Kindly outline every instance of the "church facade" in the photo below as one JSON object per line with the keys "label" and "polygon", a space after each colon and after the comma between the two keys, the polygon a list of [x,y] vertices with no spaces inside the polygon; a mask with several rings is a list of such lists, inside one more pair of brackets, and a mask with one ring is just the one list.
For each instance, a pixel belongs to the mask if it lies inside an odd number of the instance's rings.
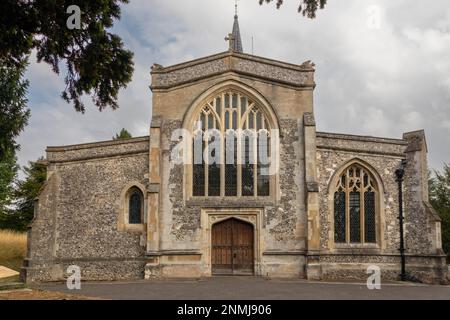
{"label": "church facade", "polygon": [[83,280],[155,279],[162,278],[197,278],[218,275],[246,275],[324,280],[331,279],[366,279],[368,267],[379,267],[383,279],[397,279],[400,272],[399,233],[399,189],[394,172],[400,167],[404,168],[403,200],[407,272],[421,281],[435,283],[446,279],[446,263],[441,244],[440,220],[428,201],[427,143],[423,131],[410,132],[397,139],[317,132],[313,104],[315,65],[309,61],[299,65],[276,61],[243,53],[237,17],[230,37],[230,51],[168,67],[155,64],[152,68],[153,115],[148,136],[125,140],[47,148],[48,180],[36,202],[35,218],[29,231],[28,251],[22,274],[28,282],[52,281],[66,279],[68,266],[79,266]]}

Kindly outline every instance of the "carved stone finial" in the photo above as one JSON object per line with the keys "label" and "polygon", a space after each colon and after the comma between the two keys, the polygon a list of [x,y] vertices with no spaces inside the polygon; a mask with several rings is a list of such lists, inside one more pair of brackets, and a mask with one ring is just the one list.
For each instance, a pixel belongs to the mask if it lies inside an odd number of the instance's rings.
{"label": "carved stone finial", "polygon": [[163,66],[159,64],[156,64],[156,63],[152,65],[151,69],[152,71],[154,70],[158,70],[163,69]]}
{"label": "carved stone finial", "polygon": [[310,60],[306,61],[300,66],[306,69],[313,69],[315,66],[315,64]]}

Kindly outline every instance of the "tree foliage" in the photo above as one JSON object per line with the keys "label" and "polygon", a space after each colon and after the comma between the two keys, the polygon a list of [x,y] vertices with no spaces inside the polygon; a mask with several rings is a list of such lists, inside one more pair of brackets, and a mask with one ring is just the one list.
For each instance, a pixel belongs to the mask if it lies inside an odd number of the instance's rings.
{"label": "tree foliage", "polygon": [[[34,50],[36,50],[38,62],[44,61],[49,64],[54,72],[59,74],[60,66],[64,66],[67,71],[65,78],[66,87],[62,94],[63,99],[73,104],[77,111],[85,112],[85,106],[81,99],[83,94],[90,94],[95,105],[101,110],[109,106],[114,109],[118,108],[117,98],[119,90],[127,85],[131,80],[134,69],[132,60],[133,54],[124,48],[122,41],[118,36],[108,31],[112,27],[115,20],[120,18],[120,3],[128,3],[128,0],[1,0],[0,5],[0,60],[8,64],[18,64]],[[77,5],[81,10],[81,29],[68,29],[67,20],[72,16],[67,11],[68,6]]]}
{"label": "tree foliage", "polygon": [[442,231],[443,249],[447,254],[450,261],[450,165],[445,163],[442,171],[435,171],[431,178],[429,182],[430,200],[431,203],[440,216],[442,220]]}
{"label": "tree foliage", "polygon": [[119,132],[121,133],[117,133],[113,139],[114,140],[121,140],[128,139],[132,138],[132,135],[124,128]]}
{"label": "tree foliage", "polygon": [[29,162],[29,165],[24,167],[25,179],[18,182],[14,194],[14,208],[0,218],[0,229],[10,229],[22,231],[26,230],[34,216],[34,206],[35,200],[38,196],[46,180],[47,174],[47,165],[41,159],[36,162]]}
{"label": "tree foliage", "polygon": [[22,79],[27,65],[25,60],[19,61],[14,65],[3,63],[0,59],[0,164],[4,161],[11,161],[18,146],[15,140],[16,138],[28,123],[30,112],[27,106],[27,101],[26,96],[28,85],[28,81]]}
{"label": "tree foliage", "polygon": [[[298,12],[304,14],[302,15],[312,19],[316,18],[316,13],[319,8],[322,9],[324,8],[327,2],[327,0],[300,0],[300,3],[298,8]],[[284,1],[282,0],[259,0],[259,3],[262,5],[264,2],[269,3],[273,1],[276,1],[277,10],[278,9],[282,6]]]}
{"label": "tree foliage", "polygon": [[11,205],[13,201],[14,195],[14,183],[17,176],[18,169],[17,160],[14,152],[8,152],[8,154],[4,156],[2,161],[0,161],[0,222],[1,218],[10,213],[11,209]]}

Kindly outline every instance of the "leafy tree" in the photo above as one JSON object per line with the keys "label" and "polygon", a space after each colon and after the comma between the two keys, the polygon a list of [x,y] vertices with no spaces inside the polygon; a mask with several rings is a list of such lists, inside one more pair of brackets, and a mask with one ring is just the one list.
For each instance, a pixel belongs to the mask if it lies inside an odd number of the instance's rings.
{"label": "leafy tree", "polygon": [[440,216],[442,220],[442,230],[443,248],[446,253],[450,262],[450,164],[444,164],[443,172],[435,171],[429,182],[430,197],[430,201],[433,206],[436,210]]}
{"label": "leafy tree", "polygon": [[[118,108],[117,98],[119,90],[127,85],[131,80],[134,67],[132,59],[133,54],[124,48],[121,38],[109,31],[113,26],[114,20],[120,18],[120,3],[128,3],[128,0],[1,0],[0,5],[0,61],[9,65],[20,64],[34,49],[37,54],[38,63],[43,61],[49,64],[54,72],[59,74],[61,64],[68,70],[65,79],[66,87],[62,94],[62,98],[73,105],[77,111],[84,112],[85,108],[81,97],[85,94],[90,94],[95,105],[101,110],[109,106],[113,109]],[[68,29],[68,20],[71,21],[73,12],[67,13],[68,8],[74,4],[81,9],[80,29]]]}
{"label": "leafy tree", "polygon": [[4,226],[5,222],[11,213],[11,205],[13,200],[14,194],[14,183],[17,176],[18,166],[16,157],[14,152],[10,151],[5,155],[0,163],[0,228],[7,228]]}
{"label": "leafy tree", "polygon": [[36,162],[29,162],[29,165],[24,167],[23,169],[25,173],[25,180],[17,182],[17,187],[14,195],[15,199],[14,208],[4,221],[2,225],[0,220],[0,227],[5,228],[23,231],[27,229],[34,216],[34,206],[35,200],[38,196],[46,180],[47,174],[47,166],[43,161],[43,159],[40,159]]}
{"label": "leafy tree", "polygon": [[28,81],[22,79],[27,64],[25,59],[13,65],[9,65],[0,61],[0,165],[5,161],[6,166],[11,163],[11,159],[15,159],[14,153],[19,146],[16,144],[15,139],[28,123],[30,112],[27,106],[27,101],[26,96],[28,85]]}
{"label": "leafy tree", "polygon": [[113,139],[114,140],[121,140],[128,139],[132,138],[132,135],[124,128],[119,132],[121,133],[117,133]]}
{"label": "leafy tree", "polygon": [[[322,9],[325,7],[327,0],[300,0],[300,4],[298,10],[298,12],[304,14],[302,15],[312,19],[316,17],[316,13],[319,8]],[[281,7],[284,1],[282,0],[276,0],[276,5],[278,9]],[[261,6],[264,2],[269,3],[275,0],[258,0]]]}

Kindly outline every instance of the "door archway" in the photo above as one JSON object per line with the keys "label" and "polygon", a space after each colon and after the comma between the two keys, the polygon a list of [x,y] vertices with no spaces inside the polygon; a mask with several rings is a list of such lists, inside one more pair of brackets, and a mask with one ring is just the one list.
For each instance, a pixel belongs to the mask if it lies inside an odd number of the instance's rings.
{"label": "door archway", "polygon": [[212,274],[217,275],[254,275],[254,229],[253,225],[238,219],[232,218],[217,223],[212,226],[211,244],[212,248],[211,260]]}

